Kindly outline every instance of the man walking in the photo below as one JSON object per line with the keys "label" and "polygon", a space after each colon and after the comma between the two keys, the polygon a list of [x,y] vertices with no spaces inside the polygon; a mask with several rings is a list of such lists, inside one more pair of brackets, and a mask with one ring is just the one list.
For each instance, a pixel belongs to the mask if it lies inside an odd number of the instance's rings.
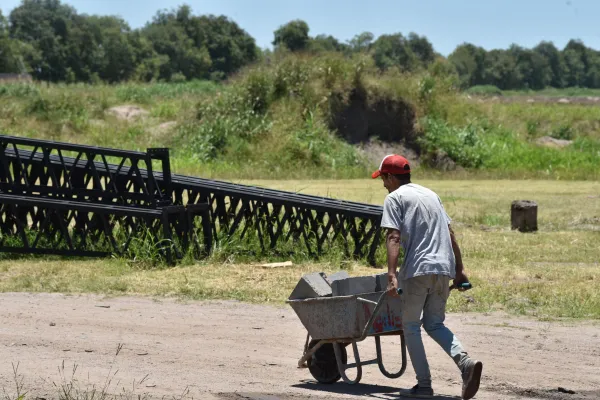
{"label": "man walking", "polygon": [[[433,397],[430,371],[421,337],[421,323],[426,331],[456,363],[461,372],[463,381],[462,399],[470,399],[478,392],[483,364],[470,358],[455,335],[444,325],[446,304],[449,293],[449,282],[451,278],[455,286],[469,282],[463,268],[461,253],[450,225],[451,221],[444,208],[438,195],[429,189],[411,182],[409,162],[403,157],[395,154],[384,157],[378,170],[371,175],[373,179],[380,177],[389,193],[385,198],[381,227],[389,229],[386,238],[389,289],[394,296],[398,287],[402,288],[402,320],[406,344],[418,383],[410,390],[402,390],[401,394],[408,397],[429,398]],[[398,273],[397,268],[401,244],[404,251],[404,261]]]}

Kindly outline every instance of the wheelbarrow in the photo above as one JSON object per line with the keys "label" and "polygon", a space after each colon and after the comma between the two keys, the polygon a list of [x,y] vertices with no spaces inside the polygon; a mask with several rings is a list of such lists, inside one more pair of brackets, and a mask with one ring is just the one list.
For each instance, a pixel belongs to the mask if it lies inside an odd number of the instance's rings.
{"label": "wheelbarrow", "polygon": [[[406,370],[406,349],[401,317],[401,299],[383,291],[343,296],[321,297],[286,301],[294,310],[308,332],[303,354],[298,363],[298,368],[308,368],[311,374],[318,382],[329,384],[337,382],[340,378],[349,385],[358,384],[362,377],[362,367],[377,363],[382,374],[391,379],[399,378]],[[398,335],[400,339],[402,359],[400,370],[396,372],[389,372],[384,366],[381,348],[381,337],[385,335]],[[357,344],[368,337],[374,337],[377,357],[373,360],[361,361]],[[352,347],[355,363],[348,363],[346,348],[350,344]],[[356,367],[356,379],[349,379],[345,371]]]}

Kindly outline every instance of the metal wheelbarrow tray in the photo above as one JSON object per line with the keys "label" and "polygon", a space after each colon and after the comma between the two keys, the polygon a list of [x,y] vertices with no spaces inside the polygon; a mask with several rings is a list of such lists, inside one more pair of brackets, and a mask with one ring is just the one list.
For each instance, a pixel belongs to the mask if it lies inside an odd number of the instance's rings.
{"label": "metal wheelbarrow tray", "polygon": [[[384,291],[350,295],[288,300],[286,301],[293,309],[308,332],[303,355],[297,364],[301,368],[308,368],[315,379],[322,383],[335,383],[341,378],[348,384],[358,384],[362,376],[362,366],[377,363],[383,375],[392,379],[400,377],[406,369],[406,350],[401,318],[401,299],[390,295]],[[388,372],[383,365],[380,338],[384,335],[399,335],[401,340],[402,362],[401,369],[395,373]],[[375,339],[377,358],[361,362],[357,344],[371,336]],[[345,347],[351,344],[355,362],[348,365]],[[346,370],[356,367],[356,378],[352,381],[346,374]]]}

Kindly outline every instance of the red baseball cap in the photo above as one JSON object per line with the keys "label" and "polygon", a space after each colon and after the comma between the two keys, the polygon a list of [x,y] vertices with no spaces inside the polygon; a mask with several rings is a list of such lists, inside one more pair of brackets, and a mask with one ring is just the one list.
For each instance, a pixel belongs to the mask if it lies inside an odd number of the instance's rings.
{"label": "red baseball cap", "polygon": [[384,157],[380,165],[379,169],[372,174],[372,178],[375,179],[379,177],[382,173],[389,174],[399,175],[406,174],[410,174],[410,167],[409,163],[407,159],[399,155],[393,154]]}

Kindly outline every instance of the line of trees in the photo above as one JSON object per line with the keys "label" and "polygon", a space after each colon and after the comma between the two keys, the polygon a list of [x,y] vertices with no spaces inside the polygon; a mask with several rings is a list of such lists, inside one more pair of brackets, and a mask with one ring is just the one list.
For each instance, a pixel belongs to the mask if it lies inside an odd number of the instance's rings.
{"label": "line of trees", "polygon": [[471,44],[461,44],[448,58],[456,69],[463,87],[469,87],[477,85],[494,85],[501,89],[542,89],[546,87],[562,88],[567,87],[579,87],[600,88],[600,52],[586,46],[579,40],[570,40],[564,49],[560,50],[551,42],[542,42],[532,49],[528,49],[515,45],[506,50],[495,50],[489,51]]}
{"label": "line of trees", "polygon": [[132,30],[126,22],[119,17],[78,14],[73,7],[63,4],[58,0],[23,0],[21,5],[12,10],[7,20],[0,12],[0,72],[29,72],[37,79],[46,81],[87,82],[107,81],[112,82],[131,80],[149,81],[154,80],[221,79],[257,59],[259,52],[254,39],[234,22],[223,16],[194,16],[189,6],[182,6],[175,10],[157,12],[153,19],[141,29]]}
{"label": "line of trees", "polygon": [[[193,15],[189,6],[183,5],[176,9],[158,11],[150,22],[140,29],[133,29],[120,17],[80,14],[72,7],[55,0],[24,0],[5,18],[0,9],[0,73],[30,73],[35,79],[54,82],[117,82],[130,80],[149,81],[179,81],[193,79],[223,80],[245,66],[270,55],[271,50],[257,48],[255,39],[226,16]],[[432,68],[456,75],[462,88],[478,85],[494,85],[501,89],[541,89],[547,87],[581,87],[600,88],[600,53],[577,40],[571,40],[561,51],[552,42],[542,42],[531,50],[513,44],[510,48],[489,51],[468,43],[461,44],[446,58],[441,56],[426,37],[411,33],[406,36],[400,33],[385,34],[375,38],[371,32],[363,32],[344,43],[330,35],[311,36],[308,24],[301,20],[293,20],[274,31],[274,51],[283,50],[295,52],[338,52],[348,55],[362,51],[370,54],[378,68],[385,70],[395,67],[406,72]]]}

